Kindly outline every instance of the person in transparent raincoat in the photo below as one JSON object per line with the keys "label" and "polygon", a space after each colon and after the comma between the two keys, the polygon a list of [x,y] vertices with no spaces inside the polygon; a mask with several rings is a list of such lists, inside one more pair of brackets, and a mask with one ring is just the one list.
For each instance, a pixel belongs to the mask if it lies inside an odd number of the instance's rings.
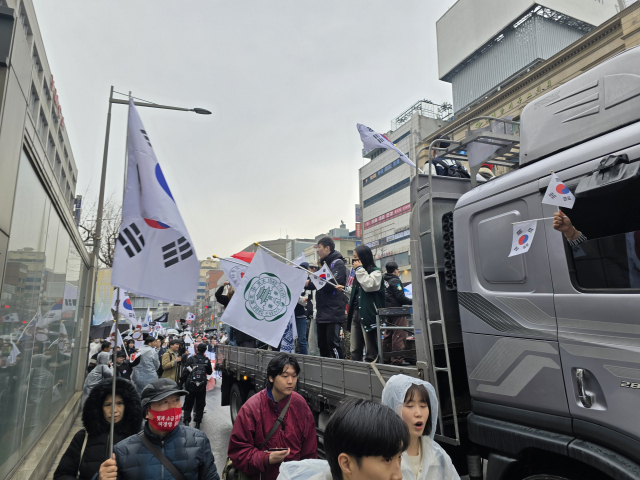
{"label": "person in transparent raincoat", "polygon": [[449,456],[434,439],[438,414],[438,403],[434,387],[428,382],[405,375],[396,375],[390,378],[383,390],[381,403],[391,408],[401,417],[409,430],[411,439],[409,447],[402,455],[401,464],[403,480],[461,480],[453,465]]}

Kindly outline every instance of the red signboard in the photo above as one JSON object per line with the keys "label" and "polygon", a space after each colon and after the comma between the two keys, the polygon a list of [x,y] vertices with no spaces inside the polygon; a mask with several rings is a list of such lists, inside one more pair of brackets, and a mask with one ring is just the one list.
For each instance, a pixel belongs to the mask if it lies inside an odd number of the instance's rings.
{"label": "red signboard", "polygon": [[365,222],[364,225],[364,230],[390,220],[396,217],[410,212],[411,206],[409,202],[408,204],[404,205],[386,213]]}
{"label": "red signboard", "polygon": [[356,223],[356,238],[361,238],[361,225],[360,223]]}

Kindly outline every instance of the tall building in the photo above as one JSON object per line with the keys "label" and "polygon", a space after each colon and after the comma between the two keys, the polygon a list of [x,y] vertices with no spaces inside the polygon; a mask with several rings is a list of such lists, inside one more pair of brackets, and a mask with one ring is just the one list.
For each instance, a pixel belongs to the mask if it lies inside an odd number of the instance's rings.
{"label": "tall building", "polygon": [[607,0],[587,1],[565,0],[459,0],[436,22],[439,78],[452,84],[453,105],[456,116],[504,88],[585,35],[633,2],[628,0]]}
{"label": "tall building", "polygon": [[[379,148],[369,151],[363,151],[363,157],[370,160],[359,171],[359,178],[362,225],[362,243],[372,248],[377,265],[382,269],[387,262],[395,261],[404,273],[403,281],[409,281],[411,268],[409,246],[410,179],[414,174],[413,168],[401,160],[395,151]],[[424,101],[419,101],[394,120],[393,124],[395,129],[385,134],[409,158],[413,160],[416,155],[414,145],[446,124],[449,111],[446,105],[440,106]]]}
{"label": "tall building", "polygon": [[[9,319],[2,324],[2,333],[11,337],[20,354],[11,356],[12,345],[6,342],[0,350],[0,364],[3,368],[14,362],[10,382],[0,386],[3,405],[11,405],[3,414],[0,436],[0,478],[11,478],[17,471],[20,478],[37,478],[41,468],[55,456],[55,449],[39,450],[38,457],[21,464],[36,443],[44,444],[42,438],[55,438],[70,413],[77,411],[78,396],[76,388],[82,385],[91,309],[85,299],[89,282],[89,255],[78,232],[74,218],[74,202],[78,172],[65,123],[63,100],[59,97],[37,21],[32,0],[2,0],[0,4],[0,278],[1,293],[0,318]],[[32,320],[39,308],[48,323],[46,330],[34,334]],[[56,78],[61,85],[65,78]],[[33,380],[37,371],[38,381]]]}

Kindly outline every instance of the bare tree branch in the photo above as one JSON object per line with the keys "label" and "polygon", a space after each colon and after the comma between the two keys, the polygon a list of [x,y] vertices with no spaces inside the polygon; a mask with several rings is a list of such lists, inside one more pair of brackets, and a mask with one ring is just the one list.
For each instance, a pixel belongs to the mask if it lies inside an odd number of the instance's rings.
{"label": "bare tree branch", "polygon": [[[116,200],[113,193],[105,201],[103,208],[101,239],[100,251],[98,253],[98,259],[101,267],[112,267],[115,248],[120,226],[122,219],[122,207]],[[79,229],[85,245],[93,245],[95,240],[97,217],[97,207],[98,201],[95,199],[84,206],[79,224]]]}

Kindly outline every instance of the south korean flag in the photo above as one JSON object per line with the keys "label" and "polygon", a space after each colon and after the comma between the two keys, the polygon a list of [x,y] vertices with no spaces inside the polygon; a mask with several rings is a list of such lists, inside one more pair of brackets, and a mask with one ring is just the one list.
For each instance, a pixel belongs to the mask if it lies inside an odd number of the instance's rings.
{"label": "south korean flag", "polygon": [[571,209],[573,207],[575,200],[575,196],[563,182],[558,177],[555,173],[552,173],[550,182],[543,198],[542,203],[558,206]]}
{"label": "south korean flag", "polygon": [[519,255],[528,252],[530,248],[536,231],[537,221],[525,222],[527,223],[517,223],[513,225],[513,233],[511,251],[508,257]]}
{"label": "south korean flag", "polygon": [[177,304],[191,304],[196,295],[199,281],[199,264],[194,247],[171,190],[153,150],[150,133],[145,129],[132,100],[129,109],[128,156],[127,179],[122,211],[122,221],[113,259],[112,285],[139,295]]}
{"label": "south korean flag", "polygon": [[334,278],[327,264],[324,264],[315,274],[310,276],[310,278],[317,290],[321,289],[325,286],[328,281],[333,280],[334,285],[337,283]]}

